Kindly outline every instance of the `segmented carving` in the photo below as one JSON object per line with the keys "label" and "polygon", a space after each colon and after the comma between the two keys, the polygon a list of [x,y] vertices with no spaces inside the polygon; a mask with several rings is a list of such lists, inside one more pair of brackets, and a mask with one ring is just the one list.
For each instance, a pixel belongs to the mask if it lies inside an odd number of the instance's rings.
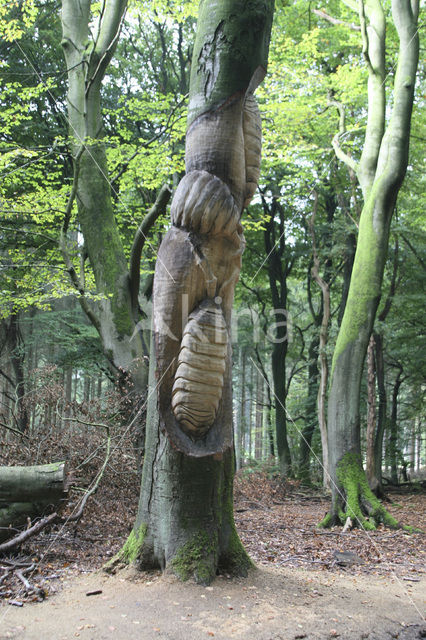
{"label": "segmented carving", "polygon": [[216,235],[220,234],[232,236],[238,225],[240,214],[228,186],[218,177],[204,170],[194,170],[185,175],[179,184],[172,202],[171,211],[172,223],[176,226],[200,233]]}
{"label": "segmented carving", "polygon": [[172,406],[174,414],[184,431],[193,437],[203,437],[214,422],[222,395],[227,349],[228,336],[225,319],[221,308],[211,298],[203,301],[190,315],[184,330],[177,365],[172,392]]}
{"label": "segmented carving", "polygon": [[246,187],[244,207],[248,206],[256,190],[258,184],[260,173],[262,139],[261,122],[261,118],[257,102],[253,94],[248,94],[245,103],[243,117],[244,146],[246,175]]}

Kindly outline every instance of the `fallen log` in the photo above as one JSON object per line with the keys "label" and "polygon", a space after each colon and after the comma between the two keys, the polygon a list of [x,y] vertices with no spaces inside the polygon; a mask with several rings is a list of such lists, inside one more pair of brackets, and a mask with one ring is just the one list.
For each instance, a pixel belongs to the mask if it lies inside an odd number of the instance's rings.
{"label": "fallen log", "polygon": [[39,502],[55,504],[66,496],[68,489],[66,463],[62,461],[54,463],[42,465],[26,467],[20,466],[0,467],[0,503],[35,502]]}
{"label": "fallen log", "polygon": [[59,462],[50,464],[28,467],[0,467],[0,542],[14,536],[21,526],[29,521],[55,511],[60,511],[61,503],[65,504],[70,483],[67,475],[65,462]]}

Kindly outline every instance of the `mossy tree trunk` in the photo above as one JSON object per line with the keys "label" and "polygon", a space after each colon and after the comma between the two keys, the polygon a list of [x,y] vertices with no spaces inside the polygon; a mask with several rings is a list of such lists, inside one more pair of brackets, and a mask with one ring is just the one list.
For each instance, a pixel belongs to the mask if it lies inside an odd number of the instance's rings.
{"label": "mossy tree trunk", "polygon": [[358,164],[340,149],[338,136],[333,140],[337,155],[356,172],[364,195],[364,204],[360,219],[358,240],[348,297],[333,357],[328,409],[330,468],[332,485],[332,506],[326,523],[342,523],[349,515],[355,524],[371,527],[384,518],[375,510],[366,508],[375,498],[366,482],[360,455],[360,388],[364,361],[380,297],[384,266],[387,253],[390,224],[398,192],[401,186],[407,166],[411,116],[418,59],[419,43],[417,30],[418,2],[407,0],[392,0],[392,15],[400,41],[398,63],[394,82],[392,115],[385,131],[385,68],[384,63],[385,41],[385,17],[379,0],[366,0],[361,6],[360,14],[365,56],[369,72],[368,99],[368,116],[364,148]]}
{"label": "mossy tree trunk", "polygon": [[[145,392],[148,378],[147,354],[144,349],[142,335],[136,328],[140,318],[138,306],[140,257],[146,233],[158,214],[164,209],[170,193],[164,189],[151,218],[147,216],[136,233],[130,264],[127,263],[114,213],[105,148],[103,142],[104,132],[101,108],[101,85],[117,44],[128,0],[105,0],[101,14],[97,19],[91,15],[91,0],[62,0],[62,42],[68,74],[68,104],[69,136],[73,155],[74,171],[73,190],[63,224],[60,245],[71,279],[80,294],[79,299],[83,309],[100,334],[105,352],[114,374],[118,376],[120,382],[130,382],[138,393]],[[80,269],[74,264],[67,236],[70,220],[73,195],[77,202],[79,225],[84,238],[84,246],[81,250]],[[84,263],[87,257],[90,262],[101,299],[93,305],[85,298],[84,283]],[[96,34],[91,34],[94,21]]]}
{"label": "mossy tree trunk", "polygon": [[233,520],[233,477],[234,471],[232,425],[231,352],[228,338],[235,282],[238,278],[244,241],[239,220],[244,205],[253,194],[257,182],[260,158],[260,124],[253,93],[265,73],[273,9],[272,0],[243,3],[236,0],[204,1],[200,5],[191,76],[186,153],[186,173],[177,190],[172,203],[172,227],[163,240],[157,260],[154,281],[154,327],[155,361],[151,369],[147,427],[147,439],[140,500],[135,526],[126,544],[111,564],[122,561],[135,563],[139,568],[159,567],[173,572],[184,580],[192,576],[200,583],[208,584],[221,569],[234,574],[245,575],[251,563],[238,537]]}

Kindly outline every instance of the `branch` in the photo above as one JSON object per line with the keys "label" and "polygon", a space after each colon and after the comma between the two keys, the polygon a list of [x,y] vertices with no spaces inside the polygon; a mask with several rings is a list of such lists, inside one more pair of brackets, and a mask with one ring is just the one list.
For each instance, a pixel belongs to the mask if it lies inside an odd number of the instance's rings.
{"label": "branch", "polygon": [[369,42],[367,30],[366,18],[365,13],[364,0],[359,0],[359,17],[361,26],[362,42],[363,43],[362,50],[363,55],[366,62],[369,73],[374,74],[374,70],[371,61],[369,53]]}
{"label": "branch", "polygon": [[80,295],[79,295],[78,299],[82,309],[93,325],[99,333],[101,328],[99,320],[94,312],[90,307],[85,295],[83,285],[76,271],[68,251],[65,237],[61,231],[59,242],[59,247],[63,257],[67,271],[70,277],[72,283]]}
{"label": "branch", "polygon": [[145,217],[136,232],[131,251],[129,270],[130,289],[132,308],[136,312],[138,305],[138,299],[140,280],[140,264],[142,251],[148,234],[150,230],[160,215],[164,214],[171,195],[171,188],[166,184],[161,189],[153,206]]}
{"label": "branch", "polygon": [[73,160],[73,184],[70,195],[68,199],[65,211],[64,217],[64,221],[62,227],[62,234],[66,234],[68,230],[72,209],[75,199],[77,193],[79,172],[80,166],[80,160],[84,151],[85,151],[85,146],[81,145],[78,150]]}
{"label": "branch", "polygon": [[85,150],[85,146],[81,144],[74,158],[73,183],[72,189],[66,207],[63,224],[61,229],[58,243],[64,262],[72,283],[80,294],[78,299],[82,309],[99,333],[100,333],[100,324],[99,320],[89,305],[85,295],[84,286],[76,271],[70,256],[67,246],[66,234],[68,229],[73,205],[77,194],[80,164],[80,160],[82,155]]}
{"label": "branch", "polygon": [[28,539],[41,531],[48,526],[55,523],[59,518],[58,514],[55,512],[39,521],[31,527],[21,533],[13,538],[7,541],[0,545],[0,554],[7,552],[22,544]]}
{"label": "branch", "polygon": [[28,435],[27,435],[23,432],[8,425],[0,421],[0,426],[28,440],[30,439]]}
{"label": "branch", "polygon": [[358,5],[356,0],[343,0],[343,3],[347,6],[352,10],[356,12],[358,12]]}
{"label": "branch", "polygon": [[378,317],[378,321],[384,322],[390,310],[392,304],[396,289],[397,284],[398,260],[399,246],[398,237],[396,237],[395,240],[394,258],[392,275],[391,280],[389,291],[383,308]]}
{"label": "branch", "polygon": [[85,95],[87,96],[91,88],[94,83],[100,84],[114,53],[117,44],[124,18],[127,6],[127,0],[105,0],[103,11],[100,21],[99,31],[96,43],[90,56],[89,69],[95,67],[91,73],[86,85]]}
{"label": "branch", "polygon": [[340,139],[345,135],[349,135],[355,133],[356,130],[346,131],[345,112],[344,104],[334,100],[330,100],[327,106],[335,106],[339,114],[339,131],[333,136],[332,145],[336,155],[336,157],[349,167],[349,169],[356,174],[358,169],[358,163],[341,148],[340,143]]}
{"label": "branch", "polygon": [[344,21],[331,16],[324,11],[320,9],[314,9],[313,12],[320,17],[335,25],[342,25],[347,27],[355,31],[361,31],[361,27],[353,23],[348,23]]}
{"label": "branch", "polygon": [[405,234],[400,234],[404,241],[411,250],[425,271],[426,269],[426,265],[424,261],[418,253],[417,251],[412,244],[407,238]]}

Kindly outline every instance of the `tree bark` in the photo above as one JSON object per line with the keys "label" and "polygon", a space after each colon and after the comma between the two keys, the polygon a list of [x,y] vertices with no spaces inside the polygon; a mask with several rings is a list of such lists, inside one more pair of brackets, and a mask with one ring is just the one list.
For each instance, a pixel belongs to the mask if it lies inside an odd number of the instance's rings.
{"label": "tree bark", "polygon": [[68,480],[66,472],[66,466],[64,462],[29,467],[0,467],[0,542],[12,536],[17,528],[26,523],[28,519],[41,516],[66,499],[68,491]]}
{"label": "tree bark", "polygon": [[0,502],[16,502],[41,501],[55,503],[64,497],[67,491],[67,482],[66,467],[64,462],[55,463],[30,467],[21,467],[17,466],[5,467],[0,467]]}
{"label": "tree bark", "polygon": [[[285,222],[283,209],[274,196],[272,202],[269,207],[263,195],[262,200],[265,216],[269,217],[264,234],[265,248],[267,255],[268,275],[274,312],[275,327],[272,339],[273,343],[272,354],[272,374],[275,402],[276,439],[279,469],[283,477],[293,477],[293,471],[292,457],[288,442],[287,431],[286,399],[287,395],[286,374],[286,360],[288,348],[287,309],[287,298],[288,294],[287,279],[294,263],[285,255],[286,247],[284,229]],[[279,218],[278,238],[276,238],[276,218]]]}
{"label": "tree bark", "polygon": [[374,347],[374,338],[372,334],[368,347],[367,354],[367,417],[366,440],[366,472],[371,490],[376,493],[373,485],[375,474],[375,448],[376,418],[377,414],[376,407],[376,373]]}
{"label": "tree bark", "polygon": [[172,571],[183,580],[193,576],[199,583],[208,584],[220,569],[243,576],[251,563],[239,539],[233,520],[233,449],[230,326],[235,282],[238,278],[244,241],[239,221],[243,207],[251,199],[258,180],[260,156],[260,122],[253,92],[265,74],[273,8],[273,1],[258,0],[243,6],[235,0],[203,1],[200,5],[198,24],[192,64],[186,145],[186,173],[175,194],[171,208],[172,224],[160,247],[154,277],[154,329],[155,359],[150,374],[150,400],[148,408],[146,454],[143,470],[141,496],[135,526],[124,547],[110,566],[122,561],[133,562],[140,568],[157,567]]}
{"label": "tree bark", "polygon": [[[392,0],[392,14],[400,41],[399,54],[393,93],[393,111],[385,133],[384,76],[384,14],[379,0],[367,0],[365,4],[361,3],[361,23],[364,40],[364,50],[369,70],[368,109],[367,132],[362,156],[356,170],[364,195],[364,204],[360,219],[358,240],[348,297],[333,357],[328,409],[330,464],[332,480],[332,503],[330,513],[322,524],[345,522],[348,516],[361,526],[373,529],[378,522],[383,521],[392,526],[396,525],[369,489],[362,466],[360,452],[360,387],[364,361],[378,305],[388,244],[390,224],[397,196],[407,168],[410,126],[419,48],[419,40],[417,31],[418,1]],[[369,519],[365,516],[368,503]],[[367,17],[370,25],[367,34]]]}
{"label": "tree bark", "polygon": [[299,448],[300,452],[299,457],[299,478],[305,483],[309,483],[311,478],[310,469],[310,457],[313,434],[318,421],[317,412],[317,401],[319,388],[318,379],[319,375],[318,366],[318,357],[319,337],[315,334],[310,341],[308,349],[308,368],[307,395],[305,405],[305,424],[302,431]]}

